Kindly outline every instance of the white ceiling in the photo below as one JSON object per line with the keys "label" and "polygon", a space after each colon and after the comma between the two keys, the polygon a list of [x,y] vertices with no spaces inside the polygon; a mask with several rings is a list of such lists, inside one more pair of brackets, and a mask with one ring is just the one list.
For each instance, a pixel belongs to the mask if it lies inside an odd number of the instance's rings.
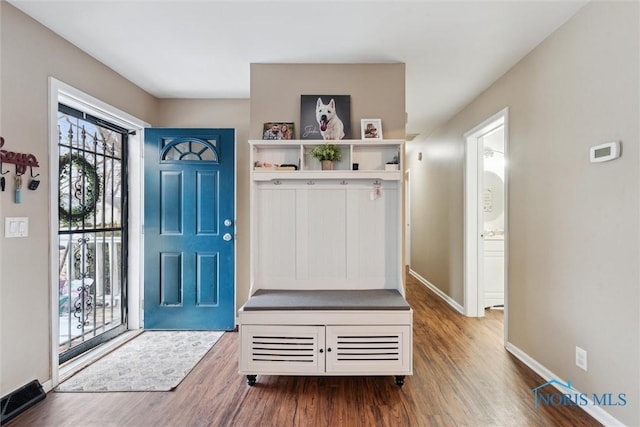
{"label": "white ceiling", "polygon": [[117,0],[105,1],[7,0],[12,4],[153,95],[162,98],[249,98],[249,63],[357,63],[406,62],[407,133],[428,134],[472,100],[574,14],[587,1],[443,1],[370,1],[356,0],[224,1],[202,0],[191,1]]}

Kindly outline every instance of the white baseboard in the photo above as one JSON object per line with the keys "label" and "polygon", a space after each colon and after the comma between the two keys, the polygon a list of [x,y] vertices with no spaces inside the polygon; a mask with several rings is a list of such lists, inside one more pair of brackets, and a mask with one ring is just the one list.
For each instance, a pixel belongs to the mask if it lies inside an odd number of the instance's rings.
{"label": "white baseboard", "polygon": [[52,382],[51,380],[48,380],[41,384],[45,393],[47,393],[52,390],[53,387]]}
{"label": "white baseboard", "polygon": [[409,274],[410,274],[425,286],[431,290],[442,299],[446,302],[453,308],[461,314],[465,316],[465,311],[463,307],[448,295],[427,280],[411,269],[409,269]]}
{"label": "white baseboard", "polygon": [[[509,342],[507,342],[505,348],[518,359],[539,375],[546,381],[555,380],[566,383],[567,381],[562,379],[517,347]],[[605,426],[624,426],[625,424],[621,422],[607,412],[599,406],[593,404],[593,401],[589,400],[589,405],[579,406],[582,409],[595,419]],[[564,394],[566,391],[556,384],[550,384]],[[581,394],[580,390],[576,390],[577,394]]]}

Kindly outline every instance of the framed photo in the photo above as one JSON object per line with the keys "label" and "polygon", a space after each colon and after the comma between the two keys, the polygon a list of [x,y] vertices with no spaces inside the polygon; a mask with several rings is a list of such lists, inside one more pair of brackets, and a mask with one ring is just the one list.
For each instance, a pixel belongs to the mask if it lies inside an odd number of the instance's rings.
{"label": "framed photo", "polygon": [[381,139],[383,138],[382,134],[382,130],[381,119],[361,119],[361,139]]}
{"label": "framed photo", "polygon": [[301,95],[300,139],[305,140],[334,140],[351,139],[350,95]]}
{"label": "framed photo", "polygon": [[295,139],[295,126],[293,122],[268,122],[263,124],[263,140],[290,140]]}

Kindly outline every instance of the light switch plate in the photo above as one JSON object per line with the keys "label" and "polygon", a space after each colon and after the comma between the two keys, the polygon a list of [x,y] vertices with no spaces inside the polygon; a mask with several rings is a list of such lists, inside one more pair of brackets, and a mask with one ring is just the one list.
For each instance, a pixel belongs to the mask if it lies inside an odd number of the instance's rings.
{"label": "light switch plate", "polygon": [[27,237],[29,233],[29,222],[28,217],[5,217],[5,238]]}

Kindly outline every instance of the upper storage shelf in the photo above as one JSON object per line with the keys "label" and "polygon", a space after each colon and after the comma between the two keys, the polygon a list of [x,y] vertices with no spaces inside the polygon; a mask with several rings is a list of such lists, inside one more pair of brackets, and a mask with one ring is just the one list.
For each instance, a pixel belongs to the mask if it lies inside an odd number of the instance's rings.
{"label": "upper storage shelf", "polygon": [[[402,180],[402,161],[404,140],[387,140],[373,141],[367,140],[345,140],[335,141],[313,140],[268,141],[264,140],[250,140],[251,148],[252,180],[257,181],[267,181],[277,179],[335,179],[339,178],[360,179]],[[336,144],[342,148],[342,159],[333,165],[333,170],[322,170],[321,163],[310,154],[311,150],[317,146],[325,143]]]}

